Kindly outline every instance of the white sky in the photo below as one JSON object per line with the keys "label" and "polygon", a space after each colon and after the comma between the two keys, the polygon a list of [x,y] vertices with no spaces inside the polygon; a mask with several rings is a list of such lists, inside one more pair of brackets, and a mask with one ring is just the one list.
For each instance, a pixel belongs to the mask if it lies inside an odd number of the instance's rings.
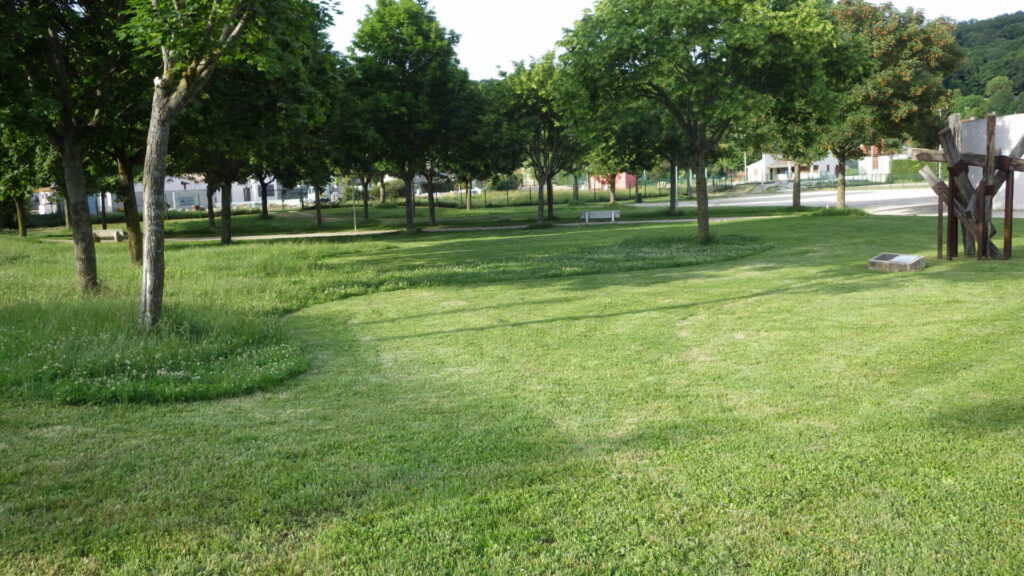
{"label": "white sky", "polygon": [[[537,57],[554,48],[564,29],[572,26],[586,8],[593,6],[595,0],[432,0],[430,4],[443,26],[460,34],[462,38],[457,50],[462,64],[469,72],[472,78],[478,80],[497,77],[498,69],[511,70],[512,62]],[[1005,0],[912,0],[894,0],[893,4],[900,8],[911,6],[923,10],[928,18],[947,16],[957,20],[984,19],[1016,10]],[[366,6],[374,0],[342,0],[343,15],[336,17],[330,36],[337,49],[346,51],[360,20],[366,15]]]}

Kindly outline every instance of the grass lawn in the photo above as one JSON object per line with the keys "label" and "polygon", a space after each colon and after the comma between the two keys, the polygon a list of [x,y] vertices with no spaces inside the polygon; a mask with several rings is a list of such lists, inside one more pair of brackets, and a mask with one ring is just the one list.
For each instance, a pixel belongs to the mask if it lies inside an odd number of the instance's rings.
{"label": "grass lawn", "polygon": [[[684,239],[696,234],[692,224],[402,236],[374,240],[169,247],[168,329],[141,339],[129,327],[138,273],[124,263],[124,246],[99,245],[105,292],[97,297],[70,296],[70,247],[0,239],[0,574],[410,574],[414,573],[945,574],[1019,574],[1024,563],[1024,402],[1019,398],[1023,262],[934,262],[921,274],[895,275],[867,272],[866,260],[882,251],[932,254],[934,220],[890,217],[793,217],[715,224],[720,242],[706,248]],[[125,395],[93,395],[74,359],[84,353],[96,371],[125,366],[116,349],[148,369],[158,351],[196,359],[189,366],[167,365],[231,394],[257,393],[182,404],[174,393],[149,398],[123,377]],[[56,354],[62,366],[38,376],[28,353]],[[222,361],[263,383],[251,387],[220,376]],[[177,390],[172,376],[160,385]]]}
{"label": "grass lawn", "polygon": [[[268,219],[256,214],[235,214],[232,219],[232,233],[240,239],[247,235],[296,234],[353,230],[353,215],[350,207],[323,209],[323,228],[317,228],[315,210],[272,212]],[[424,206],[418,206],[416,212],[416,225],[422,228],[430,229],[520,225],[529,226],[537,221],[537,206],[506,206],[479,207],[469,211],[462,208],[436,207],[436,225],[429,224],[428,209]],[[672,219],[686,220],[696,218],[696,208],[681,208],[671,217],[665,207],[635,205],[628,203],[607,204],[603,203],[584,203],[580,204],[556,204],[554,223],[578,223],[582,212],[590,210],[619,210],[624,221],[642,221]],[[363,218],[362,207],[358,206],[354,225],[360,230],[405,229],[405,207],[393,206],[373,206],[368,220]],[[220,239],[220,219],[218,214],[214,228],[210,228],[208,219],[199,213],[193,218],[168,220],[165,224],[168,238],[203,238]],[[714,217],[732,217],[794,215],[793,209],[788,207],[715,207]],[[32,235],[51,238],[70,238],[70,232],[62,227],[32,229]],[[111,223],[108,227],[125,229],[125,223]],[[660,198],[655,201],[668,201]]]}

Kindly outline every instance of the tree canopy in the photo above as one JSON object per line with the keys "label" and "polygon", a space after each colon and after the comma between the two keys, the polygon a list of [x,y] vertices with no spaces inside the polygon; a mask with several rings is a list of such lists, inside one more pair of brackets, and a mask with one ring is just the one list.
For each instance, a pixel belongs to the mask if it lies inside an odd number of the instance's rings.
{"label": "tree canopy", "polygon": [[821,46],[830,42],[830,27],[821,16],[820,5],[815,2],[793,3],[783,9],[768,0],[750,2],[739,0],[600,0],[563,39],[567,67],[583,79],[577,84],[586,87],[591,98],[600,98],[602,94],[622,92],[664,108],[677,126],[697,176],[699,235],[704,242],[710,239],[705,168],[727,137],[744,132],[803,89],[805,76],[816,71],[815,63]]}

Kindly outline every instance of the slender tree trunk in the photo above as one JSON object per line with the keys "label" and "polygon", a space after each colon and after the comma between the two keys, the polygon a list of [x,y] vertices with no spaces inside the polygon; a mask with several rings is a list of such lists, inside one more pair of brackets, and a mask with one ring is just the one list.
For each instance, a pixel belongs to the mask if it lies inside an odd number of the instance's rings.
{"label": "slender tree trunk", "polygon": [[573,179],[572,202],[577,205],[580,201],[579,192],[579,180],[578,175],[574,172],[572,176]]}
{"label": "slender tree trunk", "polygon": [[61,143],[61,154],[65,179],[65,194],[67,201],[67,212],[74,242],[75,271],[78,282],[84,292],[93,292],[99,288],[96,256],[91,217],[89,212],[86,195],[86,179],[82,146],[77,133],[69,132],[63,136]]}
{"label": "slender tree trunk", "polygon": [[221,210],[221,244],[226,245],[231,244],[232,240],[231,220],[232,216],[232,184],[229,179],[221,183],[221,201],[222,205]]}
{"label": "slender tree trunk", "polygon": [[553,175],[549,175],[546,181],[547,195],[547,215],[549,219],[554,220],[554,205],[553,182]]}
{"label": "slender tree trunk", "polygon": [[143,247],[143,237],[140,217],[134,184],[134,168],[127,158],[119,154],[116,160],[118,175],[118,181],[123,199],[128,235],[129,254],[132,264],[142,265]]}
{"label": "slender tree trunk", "polygon": [[706,170],[705,152],[698,152],[694,157],[695,164],[694,168],[697,176],[696,188],[697,202],[698,234],[698,238],[701,243],[706,243],[710,242],[711,236],[710,232],[709,203]]}
{"label": "slender tree trunk", "polygon": [[554,175],[550,175],[547,180],[547,190],[548,212],[548,216],[550,220],[555,218],[554,206],[555,202],[554,191],[553,183]]}
{"label": "slender tree trunk", "polygon": [[216,187],[211,182],[207,182],[207,188],[206,192],[208,207],[207,205],[208,224],[210,229],[212,230],[216,228],[214,207],[214,198]]}
{"label": "slender tree trunk", "polygon": [[617,174],[613,174],[610,178],[610,188],[609,203],[613,204],[617,203]]}
{"label": "slender tree trunk", "polygon": [[108,229],[106,203],[107,193],[101,191],[100,196],[101,227],[104,231]]}
{"label": "slender tree trunk", "polygon": [[799,163],[797,163],[793,179],[793,187],[792,198],[793,208],[797,210],[801,209],[801,185],[802,181],[801,168]]}
{"label": "slender tree trunk", "polygon": [[677,215],[679,198],[678,193],[678,165],[674,160],[670,162],[670,200],[669,215]]}
{"label": "slender tree trunk", "polygon": [[164,289],[165,269],[164,240],[164,223],[166,208],[164,193],[166,173],[166,162],[171,124],[169,115],[163,112],[167,106],[167,96],[158,88],[154,90],[153,108],[148,135],[143,177],[144,203],[144,221],[145,227],[139,321],[140,327],[147,330],[156,327],[162,315],[162,301]]}
{"label": "slender tree trunk", "polygon": [[685,172],[686,180],[686,197],[692,197],[693,193],[691,185],[691,175],[692,171],[688,168]]}
{"label": "slender tree trunk", "polygon": [[316,220],[318,229],[322,229],[323,225],[322,206],[321,191],[320,187],[314,187],[315,199]]}
{"label": "slender tree trunk", "polygon": [[537,204],[538,212],[538,223],[543,224],[545,220],[545,213],[544,190],[543,182],[546,182],[546,174],[540,173],[535,173],[535,177],[538,183],[538,200]]}
{"label": "slender tree trunk", "polygon": [[269,218],[268,194],[269,182],[262,179],[258,181],[260,185],[261,203],[262,218]]}
{"label": "slender tree trunk", "polygon": [[467,179],[466,184],[466,207],[467,211],[471,211],[473,207],[472,202],[472,181]]}
{"label": "slender tree trunk", "polygon": [[18,230],[18,232],[20,237],[27,237],[27,220],[25,212],[25,205],[24,207],[25,199],[23,198],[18,198],[14,200]]}
{"label": "slender tree trunk", "polygon": [[364,220],[368,221],[370,217],[369,194],[369,179],[362,179],[362,193],[363,206]]}
{"label": "slender tree trunk", "polygon": [[70,211],[66,200],[60,204],[60,208],[61,212],[64,217],[65,223],[65,227],[68,231],[72,229]]}
{"label": "slender tree trunk", "polygon": [[379,179],[379,204],[383,206],[386,202],[386,191],[385,176],[381,175]]}
{"label": "slender tree trunk", "polygon": [[428,208],[429,222],[432,226],[436,224],[436,208],[433,181],[433,176],[428,176],[426,181],[428,200]]}
{"label": "slender tree trunk", "polygon": [[403,179],[405,191],[405,206],[406,228],[407,232],[415,232],[415,200],[413,187],[415,175],[415,171],[408,167],[403,174]]}
{"label": "slender tree trunk", "polygon": [[838,163],[836,172],[837,178],[837,196],[836,200],[837,204],[837,209],[846,209],[846,160],[847,156],[845,152],[835,153]]}

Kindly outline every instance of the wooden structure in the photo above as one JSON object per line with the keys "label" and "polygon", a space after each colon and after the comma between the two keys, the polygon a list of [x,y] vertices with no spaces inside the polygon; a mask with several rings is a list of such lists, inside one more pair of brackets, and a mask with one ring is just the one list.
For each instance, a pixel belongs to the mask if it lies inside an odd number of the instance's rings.
{"label": "wooden structure", "polygon": [[[946,256],[950,261],[959,255],[959,238],[962,232],[965,255],[975,255],[980,259],[1009,259],[1012,255],[1013,213],[1015,171],[1024,172],[1024,136],[1020,139],[1008,155],[998,155],[995,144],[996,115],[987,116],[986,154],[961,153],[961,121],[958,115],[950,116],[949,127],[939,132],[943,151],[914,149],[911,156],[918,161],[947,163],[950,178],[948,186],[929,166],[921,170],[921,175],[928,180],[932,188],[939,197],[938,210],[937,242],[938,258],[943,258],[943,238],[945,234]],[[1002,249],[993,241],[998,234],[993,219],[993,199],[1005,183],[1006,189]],[[982,177],[977,185],[972,183],[968,173],[971,166],[983,169]],[[949,217],[944,224],[945,214]]]}

